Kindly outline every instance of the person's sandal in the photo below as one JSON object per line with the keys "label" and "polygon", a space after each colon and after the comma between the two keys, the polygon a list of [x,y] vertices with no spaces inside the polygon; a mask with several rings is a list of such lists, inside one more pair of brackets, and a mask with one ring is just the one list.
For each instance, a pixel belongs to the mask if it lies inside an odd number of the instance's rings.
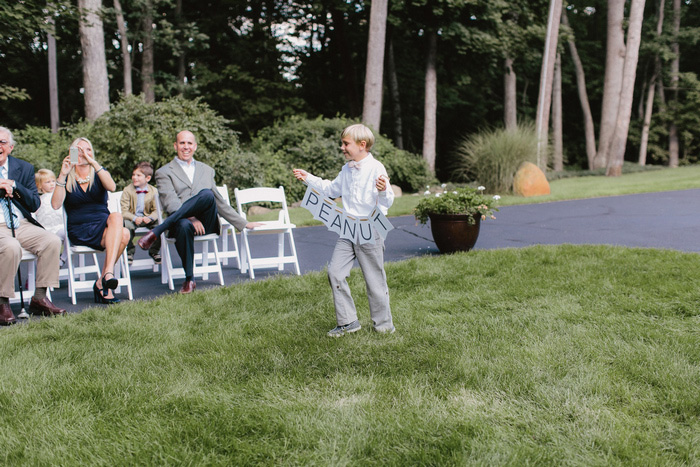
{"label": "person's sandal", "polygon": [[[111,289],[115,289],[119,286],[118,280],[113,276],[115,275],[111,272],[106,272],[108,273],[105,273],[101,280],[102,280],[102,287],[105,288]],[[108,274],[112,276],[112,278],[108,280],[105,279]]]}

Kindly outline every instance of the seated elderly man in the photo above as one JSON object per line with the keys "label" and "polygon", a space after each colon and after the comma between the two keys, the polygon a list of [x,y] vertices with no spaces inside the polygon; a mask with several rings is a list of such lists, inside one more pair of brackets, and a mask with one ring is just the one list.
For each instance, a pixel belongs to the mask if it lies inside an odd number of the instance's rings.
{"label": "seated elderly man", "polygon": [[54,234],[45,230],[31,215],[41,204],[36,185],[33,165],[10,155],[15,145],[11,130],[0,126],[0,199],[3,214],[0,218],[0,263],[2,267],[0,274],[0,325],[10,325],[16,322],[8,300],[15,295],[15,278],[22,256],[22,248],[37,256],[37,268],[35,293],[30,302],[29,313],[49,316],[65,314],[66,310],[55,306],[47,297],[47,287],[59,287],[59,260],[61,249],[61,240]]}

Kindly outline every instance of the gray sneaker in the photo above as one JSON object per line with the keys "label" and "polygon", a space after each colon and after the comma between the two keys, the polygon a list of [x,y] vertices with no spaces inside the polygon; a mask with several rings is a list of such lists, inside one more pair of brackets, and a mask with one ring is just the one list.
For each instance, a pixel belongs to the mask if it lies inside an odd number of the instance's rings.
{"label": "gray sneaker", "polygon": [[348,333],[352,333],[360,330],[361,326],[359,320],[356,320],[344,326],[338,326],[328,332],[327,335],[330,337],[340,337]]}
{"label": "gray sneaker", "polygon": [[395,328],[393,325],[389,328],[382,328],[374,327],[374,331],[384,334],[392,334],[395,332]]}

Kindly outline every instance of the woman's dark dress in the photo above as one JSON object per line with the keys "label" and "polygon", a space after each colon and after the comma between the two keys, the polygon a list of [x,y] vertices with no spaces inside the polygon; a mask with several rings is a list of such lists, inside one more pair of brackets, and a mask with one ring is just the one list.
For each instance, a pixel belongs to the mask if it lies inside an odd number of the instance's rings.
{"label": "woman's dark dress", "polygon": [[107,220],[110,214],[108,207],[108,194],[97,175],[92,186],[86,193],[79,185],[73,192],[66,192],[64,204],[67,216],[67,233],[72,244],[86,246],[99,250],[103,250],[101,243]]}

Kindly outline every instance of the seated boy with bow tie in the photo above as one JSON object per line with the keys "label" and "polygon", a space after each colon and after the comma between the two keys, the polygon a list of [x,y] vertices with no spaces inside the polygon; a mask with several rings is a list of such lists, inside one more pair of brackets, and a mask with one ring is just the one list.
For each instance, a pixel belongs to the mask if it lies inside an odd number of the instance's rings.
{"label": "seated boy with bow tie", "polygon": [[[132,183],[124,188],[121,199],[122,216],[124,220],[124,226],[130,231],[130,241],[127,247],[127,252],[129,264],[133,262],[135,247],[133,241],[136,229],[142,226],[152,230],[158,223],[157,219],[156,204],[157,189],[148,183],[151,179],[154,171],[150,162],[139,162],[134,168],[132,174]],[[159,237],[149,249],[149,254],[156,264],[161,264],[160,248],[161,244]]]}

